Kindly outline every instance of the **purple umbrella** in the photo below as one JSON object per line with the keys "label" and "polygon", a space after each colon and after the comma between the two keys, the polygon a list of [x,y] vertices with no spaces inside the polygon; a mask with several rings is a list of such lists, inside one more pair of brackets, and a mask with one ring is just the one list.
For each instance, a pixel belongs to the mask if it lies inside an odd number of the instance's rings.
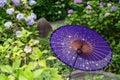
{"label": "purple umbrella", "polygon": [[52,49],[52,50],[57,57],[59,59],[64,63],[73,68],[85,71],[94,71],[103,69],[103,68],[109,64],[112,58],[112,51],[107,41],[96,32],[93,30],[86,27],[81,26],[77,25],[67,25],[59,28],[52,33],[50,40],[50,45]]}

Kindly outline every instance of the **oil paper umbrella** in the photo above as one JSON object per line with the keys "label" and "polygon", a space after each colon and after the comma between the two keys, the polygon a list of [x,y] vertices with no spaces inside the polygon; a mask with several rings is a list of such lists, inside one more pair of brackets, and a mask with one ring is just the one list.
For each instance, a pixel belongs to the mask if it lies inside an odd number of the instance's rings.
{"label": "oil paper umbrella", "polygon": [[103,69],[106,66],[110,63],[112,56],[112,52],[110,47],[107,41],[102,37],[95,31],[86,27],[81,26],[77,25],[67,25],[59,28],[52,33],[50,40],[50,45],[52,49],[52,50],[56,56],[58,58],[64,63],[69,66],[73,68],[85,71],[94,71]]}

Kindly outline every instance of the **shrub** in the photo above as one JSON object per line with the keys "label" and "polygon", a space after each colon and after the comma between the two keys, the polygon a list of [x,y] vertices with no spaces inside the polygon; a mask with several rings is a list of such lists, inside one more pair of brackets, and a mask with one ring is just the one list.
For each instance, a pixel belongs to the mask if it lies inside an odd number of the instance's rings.
{"label": "shrub", "polygon": [[37,0],[37,4],[33,9],[35,14],[36,13],[38,17],[38,19],[42,17],[44,17],[48,20],[50,21],[54,21],[58,20],[65,19],[66,15],[67,15],[66,12],[66,10],[70,7],[68,6],[69,0]]}
{"label": "shrub", "polygon": [[[59,62],[52,54],[51,56],[51,52],[49,48],[48,38],[44,39],[39,38],[36,29],[36,19],[37,17],[33,11],[31,7],[32,7],[36,4],[35,0],[29,0],[29,2],[26,0],[3,0],[3,1],[4,5],[1,6],[1,3],[0,6],[0,46],[0,80],[58,80],[63,80],[62,76],[58,74],[59,68],[53,65],[55,65],[55,63],[51,63],[53,61],[57,61],[59,64]],[[48,61],[51,62],[47,64]],[[4,2],[5,1],[7,1],[7,3]],[[2,3],[1,0],[0,2]],[[58,64],[57,66],[59,66]]]}

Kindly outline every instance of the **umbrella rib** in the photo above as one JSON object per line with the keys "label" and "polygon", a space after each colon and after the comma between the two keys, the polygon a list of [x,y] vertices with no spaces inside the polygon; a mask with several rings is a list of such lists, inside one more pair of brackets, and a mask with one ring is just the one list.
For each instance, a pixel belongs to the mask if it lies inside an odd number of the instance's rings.
{"label": "umbrella rib", "polygon": [[99,47],[104,48],[109,48],[109,46],[92,46],[94,47],[98,47],[99,49]]}
{"label": "umbrella rib", "polygon": [[95,47],[93,48],[100,51],[111,52],[109,51],[103,50]]}
{"label": "umbrella rib", "polygon": [[[68,64],[70,64],[70,61],[73,60],[74,54],[73,54],[68,61]],[[73,66],[74,68],[74,63]]]}
{"label": "umbrella rib", "polygon": [[[105,61],[103,60],[101,60],[99,61],[106,64],[106,61],[105,63],[106,59]],[[93,56],[97,58],[94,54]],[[99,65],[104,66],[102,64]],[[105,59],[105,58],[104,57],[104,59]]]}
{"label": "umbrella rib", "polygon": [[[91,58],[95,60],[93,61],[96,61],[96,57],[93,57],[89,56],[89,60]],[[93,66],[98,67],[96,65]],[[89,54],[88,53],[88,55],[89,55]],[[91,68],[92,68],[92,67],[91,66]]]}
{"label": "umbrella rib", "polygon": [[99,38],[92,39],[92,41],[89,41],[90,43],[95,41],[101,38],[102,37],[97,37]]}
{"label": "umbrella rib", "polygon": [[[107,41],[103,41],[101,42],[94,42],[97,43],[107,43]],[[93,43],[92,42],[92,44],[93,44]]]}
{"label": "umbrella rib", "polygon": [[[85,37],[89,34],[90,30],[88,30],[88,31],[85,35]],[[88,39],[89,38],[86,38],[86,42]]]}

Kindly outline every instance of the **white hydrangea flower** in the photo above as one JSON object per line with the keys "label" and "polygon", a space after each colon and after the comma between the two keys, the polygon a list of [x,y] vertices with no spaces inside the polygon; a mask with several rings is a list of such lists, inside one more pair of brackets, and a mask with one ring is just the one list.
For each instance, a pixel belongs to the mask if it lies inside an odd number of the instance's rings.
{"label": "white hydrangea flower", "polygon": [[39,40],[32,40],[35,45],[38,44],[39,44]]}
{"label": "white hydrangea flower", "polygon": [[10,15],[12,15],[14,12],[14,8],[10,8],[6,10],[6,13]]}
{"label": "white hydrangea flower", "polygon": [[22,20],[24,20],[24,14],[20,13],[18,13],[16,17],[19,21]]}
{"label": "white hydrangea flower", "polygon": [[65,4],[60,5],[63,7],[65,7]]}
{"label": "white hydrangea flower", "polygon": [[34,24],[34,20],[30,15],[29,17],[25,19],[28,26],[33,25]]}
{"label": "white hydrangea flower", "polygon": [[58,10],[58,14],[61,14],[63,12],[59,11]]}
{"label": "white hydrangea flower", "polygon": [[22,35],[22,31],[16,31],[15,35],[17,36],[15,37],[21,37]]}
{"label": "white hydrangea flower", "polygon": [[110,3],[108,3],[107,6],[110,7],[113,5]]}
{"label": "white hydrangea flower", "polygon": [[29,5],[31,6],[36,4],[36,1],[34,0],[29,0]]}
{"label": "white hydrangea flower", "polygon": [[32,50],[31,46],[25,46],[24,51],[26,53],[30,53]]}
{"label": "white hydrangea flower", "polygon": [[106,17],[110,15],[110,13],[105,13],[104,16]]}
{"label": "white hydrangea flower", "polygon": [[7,28],[10,28],[12,26],[12,22],[7,22],[3,25]]}
{"label": "white hydrangea flower", "polygon": [[31,13],[31,16],[30,14],[31,18],[36,19],[37,19],[37,17],[35,13]]}
{"label": "white hydrangea flower", "polygon": [[0,0],[0,7],[4,7],[7,3],[7,0]]}

